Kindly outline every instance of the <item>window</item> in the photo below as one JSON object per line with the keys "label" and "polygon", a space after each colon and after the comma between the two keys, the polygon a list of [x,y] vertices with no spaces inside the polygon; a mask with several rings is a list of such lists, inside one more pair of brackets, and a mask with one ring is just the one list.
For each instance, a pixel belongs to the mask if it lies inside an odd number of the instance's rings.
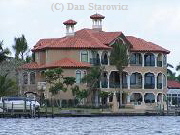
{"label": "window", "polygon": [[153,54],[149,53],[150,54],[147,54],[143,57],[145,57],[145,66],[155,66],[155,58]]}
{"label": "window", "polygon": [[29,73],[25,72],[23,74],[23,84],[28,84],[28,74]]}
{"label": "window", "polygon": [[32,72],[30,74],[30,84],[35,84],[35,74],[36,73]]}
{"label": "window", "polygon": [[136,74],[132,74],[130,78],[131,85],[132,84],[136,84]]}
{"label": "window", "polygon": [[81,61],[84,62],[88,62],[88,51],[81,51]]}
{"label": "window", "polygon": [[166,55],[163,55],[163,65],[166,66],[167,64],[167,59]]}
{"label": "window", "polygon": [[81,71],[77,70],[79,71],[76,71],[76,83],[81,83]]}

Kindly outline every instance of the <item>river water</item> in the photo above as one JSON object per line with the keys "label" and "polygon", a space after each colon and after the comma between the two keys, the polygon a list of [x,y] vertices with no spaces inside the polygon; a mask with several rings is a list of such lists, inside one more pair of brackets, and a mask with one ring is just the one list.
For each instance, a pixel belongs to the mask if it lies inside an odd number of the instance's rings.
{"label": "river water", "polygon": [[150,116],[148,117],[144,116],[138,117],[95,117],[91,118],[87,117],[67,118],[53,118],[21,119],[0,119],[0,135],[180,135],[180,117],[176,116],[168,117]]}

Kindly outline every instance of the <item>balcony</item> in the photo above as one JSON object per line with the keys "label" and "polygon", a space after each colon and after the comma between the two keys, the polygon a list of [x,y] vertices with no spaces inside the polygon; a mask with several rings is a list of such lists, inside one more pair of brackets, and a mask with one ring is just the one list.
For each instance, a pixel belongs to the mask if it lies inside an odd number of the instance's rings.
{"label": "balcony", "polygon": [[155,85],[153,84],[145,84],[144,87],[146,89],[154,89],[155,87]]}
{"label": "balcony", "polygon": [[90,58],[90,64],[95,65],[95,66],[100,65],[100,59],[96,58]]}
{"label": "balcony", "polygon": [[155,66],[155,62],[145,62],[145,66]]}

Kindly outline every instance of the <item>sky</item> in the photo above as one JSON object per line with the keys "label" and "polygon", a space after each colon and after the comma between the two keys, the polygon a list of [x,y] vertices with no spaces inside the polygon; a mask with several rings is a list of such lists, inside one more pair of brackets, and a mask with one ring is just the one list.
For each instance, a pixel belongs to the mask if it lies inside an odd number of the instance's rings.
{"label": "sky", "polygon": [[[122,31],[125,35],[129,35],[137,37],[142,38],[147,41],[150,41],[163,47],[171,51],[171,52],[168,56],[168,62],[175,66],[179,64],[180,60],[180,0],[110,0],[93,0],[89,1],[85,0],[21,0],[0,0],[0,40],[3,40],[4,46],[10,48],[14,43],[14,38],[20,36],[24,34],[27,40],[30,49],[32,49],[38,40],[44,38],[56,38],[60,37],[65,36],[65,27],[63,24],[63,22],[69,19],[73,19],[78,22],[74,29],[77,30],[84,28],[92,28],[92,22],[89,17],[91,14],[99,13],[105,16],[105,18],[103,21],[103,31]],[[118,5],[122,10],[115,10],[107,8],[108,6],[110,7],[112,5]],[[76,9],[77,5],[82,5],[85,9]],[[95,4],[102,8],[98,9],[94,7],[91,7]],[[14,55],[12,48],[12,55]],[[104,5],[105,9],[102,9]]]}

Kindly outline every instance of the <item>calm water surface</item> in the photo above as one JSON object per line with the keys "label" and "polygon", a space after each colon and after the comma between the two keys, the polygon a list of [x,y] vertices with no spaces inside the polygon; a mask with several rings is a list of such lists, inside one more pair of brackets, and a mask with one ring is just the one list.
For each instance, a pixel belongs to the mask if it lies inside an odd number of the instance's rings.
{"label": "calm water surface", "polygon": [[84,117],[78,118],[56,118],[52,119],[52,118],[29,119],[0,119],[0,135],[180,135],[180,117],[174,117],[176,116],[168,117],[159,117],[155,116],[153,117],[104,117],[88,118]]}

